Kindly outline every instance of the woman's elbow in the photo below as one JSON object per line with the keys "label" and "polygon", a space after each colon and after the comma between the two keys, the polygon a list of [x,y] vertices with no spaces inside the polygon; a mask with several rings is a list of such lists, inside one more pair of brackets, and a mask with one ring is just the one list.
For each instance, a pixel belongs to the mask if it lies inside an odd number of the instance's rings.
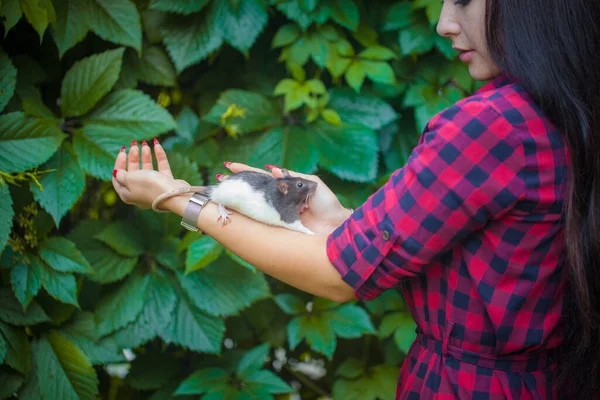
{"label": "woman's elbow", "polygon": [[340,303],[344,303],[355,299],[354,293],[354,289],[350,286],[344,282],[341,282],[339,286],[334,290],[328,293],[325,297],[333,301]]}

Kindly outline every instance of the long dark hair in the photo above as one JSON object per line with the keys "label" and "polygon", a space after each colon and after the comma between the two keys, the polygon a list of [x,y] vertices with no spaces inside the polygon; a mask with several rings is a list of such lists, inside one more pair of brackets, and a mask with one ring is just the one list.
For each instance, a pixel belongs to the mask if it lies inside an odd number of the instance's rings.
{"label": "long dark hair", "polygon": [[486,19],[486,39],[492,58],[502,70],[520,81],[549,118],[565,137],[570,150],[572,163],[564,210],[565,226],[565,265],[568,270],[569,282],[563,310],[566,335],[559,361],[558,383],[562,393],[572,398],[591,399],[600,398],[600,5],[597,1],[583,0],[487,0]]}

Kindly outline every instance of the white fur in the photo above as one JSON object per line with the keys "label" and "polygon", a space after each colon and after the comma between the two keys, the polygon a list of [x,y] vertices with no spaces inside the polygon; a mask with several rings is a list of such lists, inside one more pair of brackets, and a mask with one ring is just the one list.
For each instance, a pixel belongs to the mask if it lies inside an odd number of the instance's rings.
{"label": "white fur", "polygon": [[299,220],[291,224],[283,221],[274,206],[268,203],[263,193],[256,191],[246,182],[236,179],[222,181],[217,187],[212,190],[211,196],[211,200],[220,205],[220,213],[222,218],[225,216],[221,209],[222,206],[230,208],[258,221],[275,226],[279,226],[309,234],[314,234],[308,228],[304,227]]}

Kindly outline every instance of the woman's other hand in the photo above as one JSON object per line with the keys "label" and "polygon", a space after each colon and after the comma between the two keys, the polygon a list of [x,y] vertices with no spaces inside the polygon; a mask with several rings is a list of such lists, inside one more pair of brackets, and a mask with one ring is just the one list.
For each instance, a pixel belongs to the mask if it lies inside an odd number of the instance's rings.
{"label": "woman's other hand", "polygon": [[[316,192],[310,201],[309,208],[303,211],[300,215],[301,223],[314,232],[328,234],[344,222],[350,216],[351,211],[342,206],[337,197],[323,182],[317,175],[308,175],[288,170],[291,176],[295,177],[299,177],[313,181],[318,184]],[[240,163],[225,163],[225,166],[235,173],[242,171],[255,171],[268,174],[269,172]],[[270,169],[273,176],[277,178],[283,177],[282,168],[271,165],[266,165],[265,168]]]}
{"label": "woman's other hand", "polygon": [[132,142],[128,154],[124,145],[115,160],[112,182],[114,189],[123,202],[145,209],[151,208],[152,203],[157,196],[170,190],[189,185],[186,181],[174,178],[165,152],[158,140],[154,139],[154,152],[158,169],[154,169],[151,149],[144,140],[141,147],[141,155],[142,165],[140,170],[140,151],[136,142]]}

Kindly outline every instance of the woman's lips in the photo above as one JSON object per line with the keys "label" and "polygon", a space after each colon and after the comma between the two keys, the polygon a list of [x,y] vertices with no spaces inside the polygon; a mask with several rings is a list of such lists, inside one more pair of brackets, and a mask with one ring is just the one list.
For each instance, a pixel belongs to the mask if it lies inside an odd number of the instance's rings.
{"label": "woman's lips", "polygon": [[472,57],[474,53],[473,49],[468,51],[462,51],[459,56],[460,60],[463,62],[468,62]]}

